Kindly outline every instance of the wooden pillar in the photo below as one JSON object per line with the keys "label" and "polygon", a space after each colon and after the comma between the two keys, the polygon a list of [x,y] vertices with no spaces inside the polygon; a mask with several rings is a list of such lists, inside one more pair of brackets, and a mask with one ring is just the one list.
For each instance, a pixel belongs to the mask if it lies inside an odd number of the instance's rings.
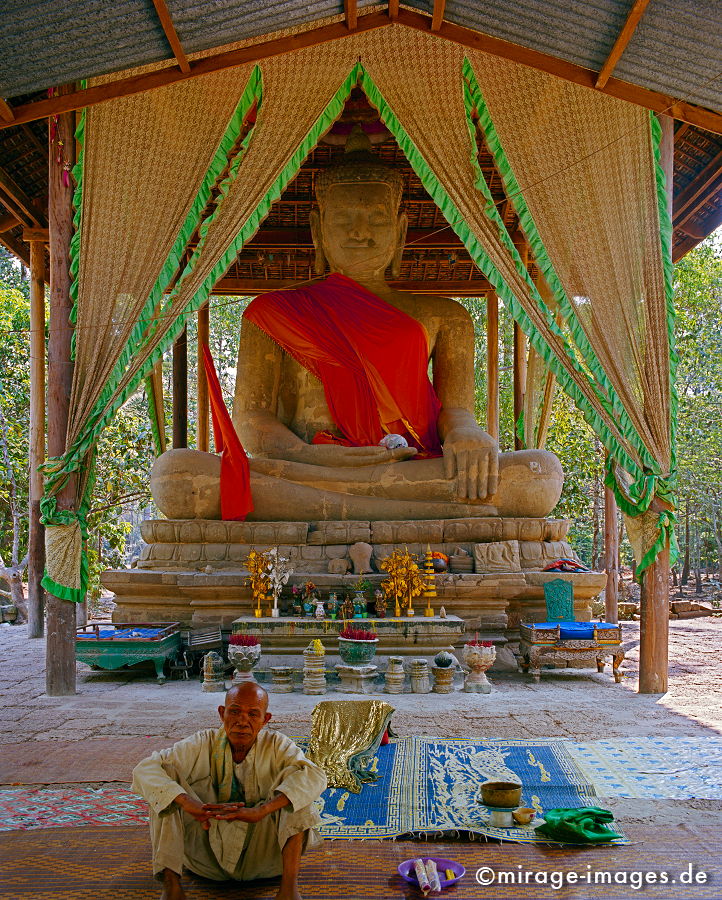
{"label": "wooden pillar", "polygon": [[209,403],[208,386],[202,354],[202,348],[209,343],[209,304],[205,303],[198,311],[197,320],[197,437],[196,445],[198,450],[208,452],[209,448]]}
{"label": "wooden pillar", "polygon": [[499,327],[498,323],[499,313],[498,296],[493,290],[487,293],[487,321],[486,325],[487,347],[487,433],[498,442],[499,438]]}
{"label": "wooden pillar", "polygon": [[517,432],[517,423],[523,409],[524,401],[524,393],[526,381],[526,337],[518,323],[514,321],[514,333],[513,356],[514,369],[513,388],[514,428],[514,450],[523,449],[524,444]]}
{"label": "wooden pillar", "polygon": [[45,243],[41,241],[30,241],[30,395],[29,458],[29,525],[28,548],[28,638],[42,638],[44,631],[44,591],[41,585],[45,563],[44,528],[40,521],[40,502],[43,491],[43,477],[39,469],[45,458]]}
{"label": "wooden pillar", "polygon": [[[523,449],[525,443],[517,436],[517,423],[523,409],[527,374],[526,337],[519,324],[515,320],[514,325],[513,348],[513,374],[514,446],[515,450]],[[528,266],[529,250],[525,237],[520,233],[515,237],[514,242],[524,266]]]}
{"label": "wooden pillar", "polygon": [[619,535],[616,499],[612,490],[605,486],[604,491],[605,515],[604,537],[605,567],[607,578],[605,593],[605,620],[609,623],[618,623],[619,556]]}
{"label": "wooden pillar", "polygon": [[[642,575],[640,603],[640,660],[639,693],[665,693],[668,688],[668,646],[670,550],[668,542],[664,549]],[[672,204],[674,150],[674,120],[667,116],[659,116],[662,133],[660,151],[661,163],[666,175],[667,206],[671,218]],[[669,253],[671,248],[665,248]]]}
{"label": "wooden pillar", "polygon": [[172,381],[173,385],[172,408],[173,445],[174,449],[187,447],[188,404],[187,399],[187,329],[185,327],[173,345],[173,360]]}
{"label": "wooden pillar", "polygon": [[[48,203],[50,257],[50,322],[48,346],[48,380],[47,403],[48,433],[48,456],[61,456],[65,451],[73,368],[71,357],[71,339],[72,335],[70,286],[71,282],[69,248],[73,233],[72,180],[66,185],[63,180],[63,164],[56,161],[56,146],[51,145],[49,156],[49,180]],[[53,697],[75,694],[76,674],[75,647],[76,604],[47,593],[46,692]],[[56,141],[63,141],[63,159],[72,168],[75,162],[74,113],[58,115]],[[57,498],[57,510],[73,508],[76,502],[76,479],[72,478]],[[64,86],[59,89],[60,95],[72,92],[73,86]]]}

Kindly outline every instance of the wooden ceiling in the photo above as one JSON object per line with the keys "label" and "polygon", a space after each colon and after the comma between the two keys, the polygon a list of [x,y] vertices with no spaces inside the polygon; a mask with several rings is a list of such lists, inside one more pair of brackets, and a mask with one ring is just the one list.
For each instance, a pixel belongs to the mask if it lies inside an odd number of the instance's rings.
{"label": "wooden ceiling", "polygon": [[[320,145],[313,151],[281,198],[276,202],[255,237],[246,246],[213,291],[218,294],[252,294],[286,287],[312,277],[313,251],[308,220],[313,201],[314,175],[342,151],[340,146]],[[381,160],[401,170],[404,178],[403,206],[409,218],[409,231],[400,277],[395,284],[402,289],[454,296],[473,296],[485,293],[489,286],[390,136],[376,145],[375,150]],[[25,239],[47,227],[47,125],[44,119],[0,130],[0,242],[27,265],[29,261],[29,245]],[[673,259],[677,261],[722,223],[722,136],[678,121],[675,134],[675,166]],[[479,162],[506,225],[515,240],[523,240],[512,206],[506,201],[501,180],[485,147],[480,141]],[[363,97],[355,93],[340,121],[358,118],[368,125],[374,114]]]}

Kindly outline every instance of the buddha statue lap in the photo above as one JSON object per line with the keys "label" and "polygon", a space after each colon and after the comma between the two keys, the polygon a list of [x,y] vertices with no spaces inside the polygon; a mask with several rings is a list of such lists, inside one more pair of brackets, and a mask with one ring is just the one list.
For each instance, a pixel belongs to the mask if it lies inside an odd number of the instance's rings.
{"label": "buddha statue lap", "polygon": [[[344,303],[341,288],[356,288],[419,324],[425,337],[424,351],[433,373],[433,390],[426,384],[438,412],[433,425],[438,452],[429,452],[421,439],[391,450],[377,444],[350,446],[329,408],[329,388],[298,361],[299,355],[285,349],[246,314],[241,328],[233,423],[249,456],[253,509],[248,521],[402,520],[483,517],[544,517],[558,502],[563,482],[562,468],[554,454],[536,449],[499,454],[497,444],[474,420],[474,333],[470,315],[456,300],[396,291],[384,279],[388,266],[397,275],[403,253],[407,220],[399,211],[402,188],[400,174],[378,163],[358,135],[352,133],[343,162],[326,170],[317,180],[318,209],[310,215],[319,276],[328,264],[332,274],[325,284],[339,287],[339,303]],[[220,456],[189,449],[173,449],[157,458],[151,476],[151,492],[161,512],[173,519],[220,519]],[[378,404],[378,435],[400,430],[393,418],[399,412],[387,412]],[[409,380],[429,380],[425,371],[409,375]],[[323,443],[313,442],[318,434],[325,435]],[[406,423],[414,438],[418,437],[411,424]]]}

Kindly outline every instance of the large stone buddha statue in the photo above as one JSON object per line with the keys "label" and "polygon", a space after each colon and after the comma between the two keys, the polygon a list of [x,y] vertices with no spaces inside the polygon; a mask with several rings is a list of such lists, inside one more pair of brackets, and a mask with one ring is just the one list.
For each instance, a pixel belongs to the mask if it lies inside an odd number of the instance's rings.
{"label": "large stone buddha statue", "polygon": [[[249,458],[254,509],[248,520],[282,521],[445,519],[491,516],[542,517],[550,513],[559,499],[563,481],[562,469],[555,455],[538,449],[499,454],[497,444],[474,420],[474,333],[470,315],[456,300],[396,291],[386,282],[385,271],[399,274],[408,218],[399,210],[403,185],[399,173],[380,164],[357,132],[349,140],[342,162],[322,172],[316,182],[318,209],[310,214],[318,274],[333,273],[322,283],[325,308],[316,319],[313,294],[277,292],[279,307],[249,306],[241,328],[233,422]],[[188,449],[174,449],[157,458],[150,486],[159,509],[171,519],[220,518],[220,457]],[[346,422],[361,396],[332,390],[351,378],[343,363],[352,358],[375,404],[365,431],[355,432]],[[334,338],[336,349],[346,340],[350,349],[321,364],[316,349],[327,345],[323,323],[330,317],[341,323]],[[425,435],[407,415],[400,394],[428,418]],[[410,366],[407,340],[418,342],[422,366]],[[274,332],[281,307],[289,309],[281,337]],[[380,445],[386,433],[403,434],[408,447],[392,436]],[[316,327],[315,345],[308,333]],[[295,320],[303,331],[293,334]],[[303,321],[292,316],[302,309]],[[307,305],[295,305],[296,295]],[[367,310],[361,319],[356,307]]]}

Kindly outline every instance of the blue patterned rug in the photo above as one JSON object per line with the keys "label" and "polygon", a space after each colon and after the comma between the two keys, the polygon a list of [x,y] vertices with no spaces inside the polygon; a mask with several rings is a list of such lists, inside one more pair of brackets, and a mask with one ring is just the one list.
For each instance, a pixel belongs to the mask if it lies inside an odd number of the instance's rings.
{"label": "blue patterned rug", "polygon": [[[358,795],[339,789],[327,789],[322,798],[323,837],[348,839],[391,838],[406,835],[465,833],[516,842],[543,842],[535,833],[534,826],[542,823],[536,819],[529,827],[500,828],[490,825],[488,809],[477,801],[480,783],[492,777],[507,778],[514,775],[522,784],[522,806],[533,807],[541,818],[545,809],[600,805],[596,793],[570,755],[565,742],[544,740],[483,740],[422,738],[400,738],[380,748],[371,766],[379,777],[377,783],[366,785]],[[629,843],[620,832],[620,838],[611,843]]]}

